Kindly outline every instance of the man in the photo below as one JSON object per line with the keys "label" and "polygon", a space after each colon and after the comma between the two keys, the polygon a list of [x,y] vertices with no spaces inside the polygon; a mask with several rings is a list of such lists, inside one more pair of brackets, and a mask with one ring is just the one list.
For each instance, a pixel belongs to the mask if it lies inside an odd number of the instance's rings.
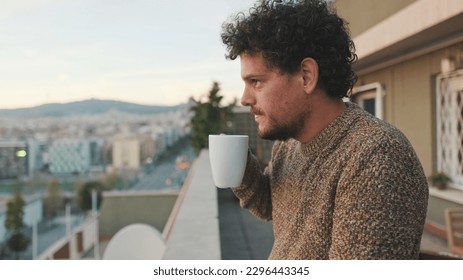
{"label": "man", "polygon": [[270,163],[262,173],[254,156],[249,154],[245,175],[241,185],[233,190],[243,207],[247,208],[258,217],[273,221],[275,241],[269,259],[417,259],[427,209],[428,185],[421,164],[409,142],[401,132],[391,125],[377,119],[352,103],[343,102],[357,79],[350,66],[356,59],[353,44],[344,21],[321,0],[295,1],[262,1],[251,9],[248,16],[241,14],[223,26],[222,39],[227,48],[229,59],[240,58],[242,79],[245,85],[241,103],[250,107],[258,126],[259,135],[263,138],[275,140]]}

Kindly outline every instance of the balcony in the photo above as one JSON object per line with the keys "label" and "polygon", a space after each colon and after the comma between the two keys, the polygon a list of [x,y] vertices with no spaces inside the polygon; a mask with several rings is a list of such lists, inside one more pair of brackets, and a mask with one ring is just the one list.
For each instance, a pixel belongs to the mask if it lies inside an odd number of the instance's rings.
{"label": "balcony", "polygon": [[[240,208],[238,201],[229,189],[219,189],[214,186],[209,161],[208,150],[203,150],[193,164],[182,189],[178,191],[130,192],[105,193],[99,220],[99,253],[92,249],[82,253],[80,258],[97,259],[104,255],[109,242],[121,228],[134,223],[145,223],[158,230],[164,245],[162,259],[167,260],[252,260],[267,259],[273,243],[272,224],[255,218],[246,210]],[[448,252],[445,236],[426,226],[421,243],[424,259],[443,259],[456,257]],[[440,204],[430,203],[430,208],[428,212],[429,219],[435,219],[432,213],[440,213]],[[432,194],[436,197],[435,190],[431,190]]]}

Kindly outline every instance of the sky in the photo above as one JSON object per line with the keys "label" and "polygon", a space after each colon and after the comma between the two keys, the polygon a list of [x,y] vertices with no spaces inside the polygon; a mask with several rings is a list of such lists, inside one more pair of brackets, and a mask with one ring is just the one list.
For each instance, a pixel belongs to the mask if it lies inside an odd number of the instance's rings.
{"label": "sky", "polygon": [[240,98],[243,86],[240,76],[239,60],[232,61],[225,59],[226,48],[220,40],[221,26],[231,15],[246,10],[253,5],[254,0],[106,0],[0,0],[0,109],[24,108],[49,103],[64,103],[92,98],[118,100],[151,105],[173,105],[186,102],[190,96],[198,99],[206,97],[215,80],[220,84],[221,94],[225,96],[224,104]]}

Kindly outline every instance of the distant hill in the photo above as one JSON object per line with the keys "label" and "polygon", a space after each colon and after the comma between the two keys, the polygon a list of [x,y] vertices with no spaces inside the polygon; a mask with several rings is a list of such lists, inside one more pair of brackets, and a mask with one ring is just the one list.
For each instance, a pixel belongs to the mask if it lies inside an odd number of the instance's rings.
{"label": "distant hill", "polygon": [[173,110],[178,108],[183,105],[170,106],[144,105],[112,100],[107,100],[92,99],[88,100],[59,104],[57,103],[46,104],[34,107],[17,109],[0,109],[0,117],[24,118],[51,117],[62,117],[76,115],[94,115],[103,114],[112,111],[116,111],[134,114],[155,114]]}

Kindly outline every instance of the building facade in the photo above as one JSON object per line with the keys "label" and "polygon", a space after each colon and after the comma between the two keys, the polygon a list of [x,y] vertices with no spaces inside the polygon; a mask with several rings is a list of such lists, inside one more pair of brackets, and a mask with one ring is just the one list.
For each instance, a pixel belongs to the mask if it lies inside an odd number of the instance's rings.
{"label": "building facade", "polygon": [[100,139],[70,139],[65,138],[61,139],[57,139],[50,145],[48,154],[49,160],[49,172],[56,175],[75,174],[73,175],[87,174],[95,171],[102,172],[104,171],[103,150],[104,141]]}
{"label": "building facade", "polygon": [[374,0],[339,0],[334,1],[338,14],[348,21],[358,57],[354,67],[359,79],[352,93],[351,99],[378,117],[391,123],[403,131],[415,149],[427,175],[439,172],[446,172],[452,179],[451,188],[446,191],[439,191],[431,187],[428,214],[428,218],[440,226],[444,226],[443,211],[446,207],[463,206],[463,2],[459,0],[392,0],[388,1]]}
{"label": "building facade", "polygon": [[11,179],[16,180],[28,175],[29,171],[28,154],[28,147],[26,141],[0,141],[0,179]]}
{"label": "building facade", "polygon": [[138,170],[140,167],[141,158],[140,155],[140,140],[136,138],[122,138],[120,139],[114,140],[113,145],[112,153],[112,157],[113,163],[112,161],[113,168],[120,170],[122,169],[133,170]]}

